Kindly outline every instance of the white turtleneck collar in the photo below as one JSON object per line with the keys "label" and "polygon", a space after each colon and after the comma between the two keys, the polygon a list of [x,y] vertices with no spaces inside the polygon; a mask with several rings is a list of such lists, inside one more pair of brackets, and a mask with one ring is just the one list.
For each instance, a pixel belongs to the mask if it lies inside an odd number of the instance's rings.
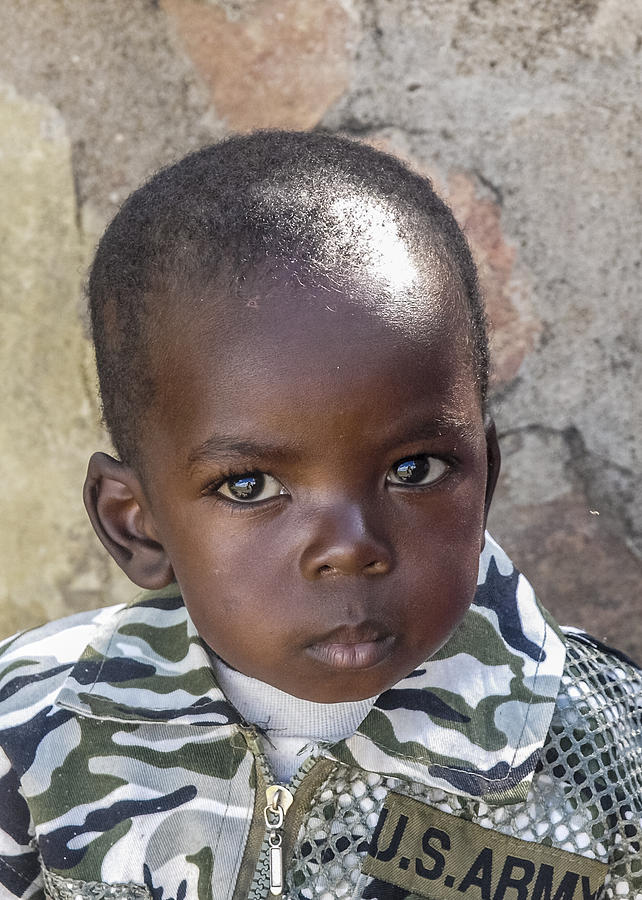
{"label": "white turtleneck collar", "polygon": [[264,738],[264,751],[277,782],[287,784],[307,757],[311,755],[318,744],[332,744],[350,737],[365,718],[374,704],[376,697],[355,701],[324,704],[301,699],[284,692],[273,686],[243,674],[231,668],[210,650],[210,655],[217,682],[224,693],[246,722],[255,726]]}

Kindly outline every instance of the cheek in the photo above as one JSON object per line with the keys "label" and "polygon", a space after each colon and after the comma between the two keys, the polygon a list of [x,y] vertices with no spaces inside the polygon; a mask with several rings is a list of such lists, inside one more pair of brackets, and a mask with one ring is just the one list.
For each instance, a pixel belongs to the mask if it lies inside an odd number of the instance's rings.
{"label": "cheek", "polygon": [[479,555],[469,552],[466,559],[457,554],[456,548],[451,548],[451,552],[442,555],[426,556],[423,564],[416,564],[406,570],[407,593],[404,601],[400,604],[401,608],[405,607],[413,614],[418,613],[431,615],[436,621],[448,620],[463,614],[472,602],[476,590]]}
{"label": "cheek", "polygon": [[419,498],[413,503],[406,503],[400,513],[398,524],[400,533],[404,533],[404,538],[400,543],[400,548],[403,553],[404,545],[411,546],[415,555],[433,557],[437,566],[442,559],[448,568],[452,568],[451,576],[455,576],[457,567],[469,568],[472,564],[475,569],[483,545],[484,521],[485,478],[472,478],[453,486],[452,490],[436,493],[428,498]]}
{"label": "cheek", "polygon": [[414,526],[399,546],[399,561],[408,584],[405,606],[411,617],[429,617],[436,630],[449,629],[461,619],[474,599],[477,582],[480,554],[483,542],[483,504],[479,503],[468,507],[458,504],[446,505],[440,514],[415,519]]}
{"label": "cheek", "polygon": [[277,613],[277,607],[287,583],[290,562],[285,558],[286,541],[283,530],[274,525],[249,521],[250,517],[236,516],[226,511],[225,521],[222,516],[203,516],[200,522],[195,516],[189,534],[171,542],[168,551],[173,564],[175,576],[193,619],[206,638],[207,629],[227,628],[232,631],[250,628],[253,620],[265,619]]}
{"label": "cheek", "polygon": [[466,574],[457,567],[422,572],[420,577],[410,588],[406,601],[396,612],[395,618],[403,638],[404,654],[415,660],[415,665],[435,654],[448,640],[464,618],[475,596],[478,566],[474,565]]}

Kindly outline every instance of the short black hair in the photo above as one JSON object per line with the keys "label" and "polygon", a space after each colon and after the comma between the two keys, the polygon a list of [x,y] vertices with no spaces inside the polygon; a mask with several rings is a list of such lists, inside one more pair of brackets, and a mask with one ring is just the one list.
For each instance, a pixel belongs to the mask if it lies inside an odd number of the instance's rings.
{"label": "short black hair", "polygon": [[[324,248],[336,223],[328,213],[330,201],[340,195],[385,203],[402,225],[404,240],[421,255],[422,245],[434,251],[461,282],[470,329],[472,359],[483,407],[486,403],[489,372],[489,355],[486,319],[475,267],[466,239],[446,204],[436,194],[429,179],[412,171],[401,161],[366,144],[327,133],[266,130],[231,137],[193,153],[158,172],[126,200],[99,242],[88,285],[89,304],[104,420],[120,459],[140,470],[142,461],[139,445],[146,409],[153,401],[154,388],[150,363],[155,325],[162,320],[164,307],[178,303],[187,286],[214,284],[224,271],[240,280],[267,259],[323,271]],[[338,266],[348,270],[356,264],[344,237],[334,248],[328,270]]]}

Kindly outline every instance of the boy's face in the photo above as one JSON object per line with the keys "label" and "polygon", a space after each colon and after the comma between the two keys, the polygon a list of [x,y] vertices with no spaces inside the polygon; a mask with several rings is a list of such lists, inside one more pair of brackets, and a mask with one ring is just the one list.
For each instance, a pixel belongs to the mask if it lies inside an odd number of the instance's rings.
{"label": "boy's face", "polygon": [[[441,647],[463,617],[473,598],[483,537],[488,443],[467,344],[467,326],[452,311],[457,305],[444,286],[426,283],[426,296],[434,297],[420,323],[403,323],[403,303],[393,315],[358,280],[349,296],[280,283],[243,300],[214,294],[170,330],[155,373],[159,390],[146,435],[145,516],[150,536],[164,547],[190,613],[203,639],[232,667],[299,697],[321,702],[353,700],[378,694],[409,673]],[[369,313],[359,304],[359,291],[368,294]]]}

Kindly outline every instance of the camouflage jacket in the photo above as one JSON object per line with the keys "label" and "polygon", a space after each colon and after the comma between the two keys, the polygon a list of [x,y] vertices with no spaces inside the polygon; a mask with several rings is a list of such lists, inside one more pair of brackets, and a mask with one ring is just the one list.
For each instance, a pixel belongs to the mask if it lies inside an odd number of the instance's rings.
{"label": "camouflage jacket", "polygon": [[447,644],[434,658],[382,695],[354,735],[332,746],[317,745],[287,789],[272,784],[259,733],[243,722],[216,684],[206,652],[176,589],[144,594],[133,604],[75,615],[0,643],[0,898],[149,898],[155,900],[235,900],[281,895],[292,900],[398,900],[421,897],[450,900],[596,900],[604,881],[607,897],[641,899],[642,888],[642,674],[632,663],[577,631],[562,636],[503,552],[490,539],[481,558],[475,603]]}

